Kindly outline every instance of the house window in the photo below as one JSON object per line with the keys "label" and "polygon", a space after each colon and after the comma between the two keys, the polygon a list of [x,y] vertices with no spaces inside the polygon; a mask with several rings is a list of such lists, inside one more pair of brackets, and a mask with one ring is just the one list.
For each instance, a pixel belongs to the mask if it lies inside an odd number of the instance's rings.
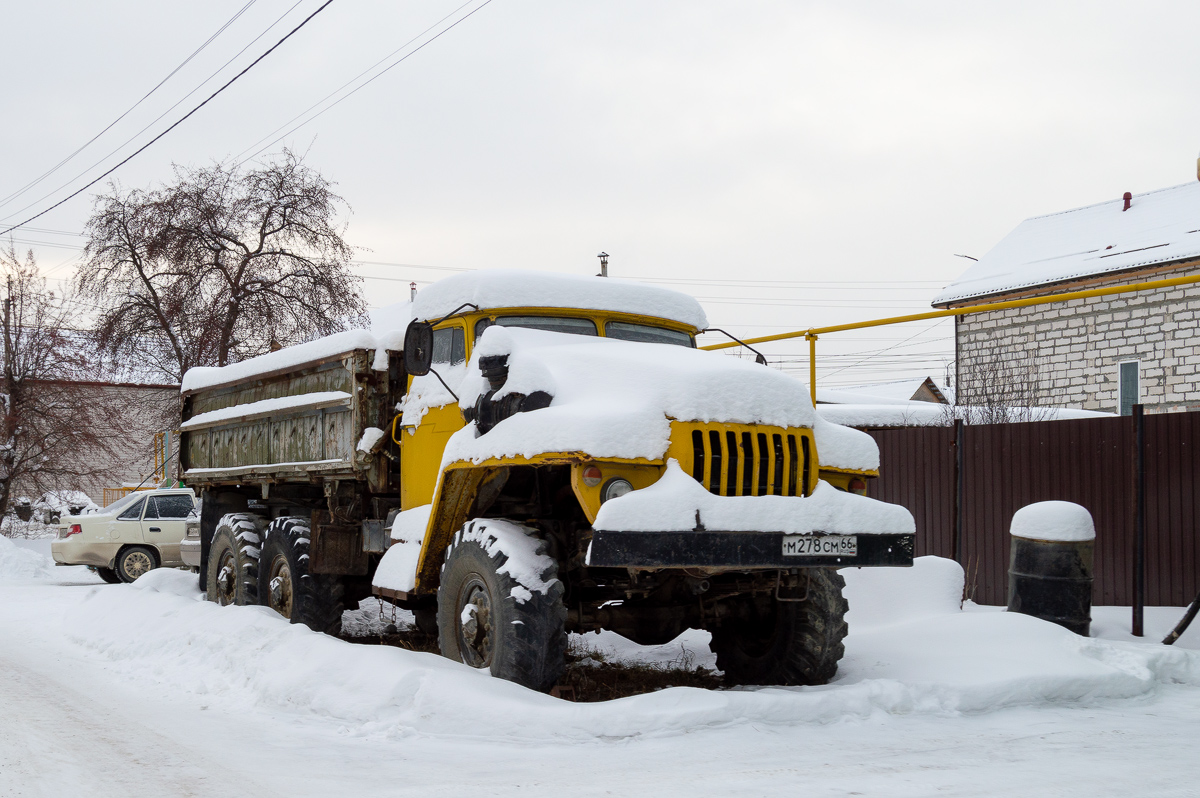
{"label": "house window", "polygon": [[1133,406],[1140,401],[1139,366],[1139,361],[1127,361],[1119,364],[1119,413],[1123,416],[1131,415]]}

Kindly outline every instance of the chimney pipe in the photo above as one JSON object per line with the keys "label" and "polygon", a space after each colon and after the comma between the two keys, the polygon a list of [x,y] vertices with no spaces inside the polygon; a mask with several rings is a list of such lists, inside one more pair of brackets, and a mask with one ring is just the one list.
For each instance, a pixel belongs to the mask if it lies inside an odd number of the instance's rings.
{"label": "chimney pipe", "polygon": [[417,294],[417,285],[415,281],[410,283],[410,302],[415,301]]}
{"label": "chimney pipe", "polygon": [[1130,209],[1131,205],[1132,196],[1131,192],[1125,192],[1123,196],[1124,204],[1123,211],[1126,211]]}
{"label": "chimney pipe", "polygon": [[597,257],[600,258],[601,266],[601,272],[598,276],[608,278],[607,270],[608,260],[608,254],[605,252],[600,252]]}

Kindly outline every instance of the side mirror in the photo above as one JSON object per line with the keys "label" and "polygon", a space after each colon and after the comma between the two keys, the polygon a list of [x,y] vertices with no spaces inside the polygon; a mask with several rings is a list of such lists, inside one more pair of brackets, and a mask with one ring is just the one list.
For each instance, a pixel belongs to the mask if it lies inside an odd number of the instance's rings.
{"label": "side mirror", "polygon": [[433,326],[427,322],[412,320],[406,330],[404,348],[404,363],[406,371],[413,376],[422,376],[429,373],[432,365],[433,347]]}

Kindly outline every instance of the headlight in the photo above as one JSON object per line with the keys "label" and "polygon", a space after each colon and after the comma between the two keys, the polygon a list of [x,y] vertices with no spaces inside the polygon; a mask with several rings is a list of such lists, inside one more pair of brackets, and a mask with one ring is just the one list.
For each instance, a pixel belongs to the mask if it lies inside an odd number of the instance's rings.
{"label": "headlight", "polygon": [[621,478],[613,478],[606,483],[602,490],[601,497],[601,501],[604,502],[627,494],[633,490],[633,488],[630,482]]}

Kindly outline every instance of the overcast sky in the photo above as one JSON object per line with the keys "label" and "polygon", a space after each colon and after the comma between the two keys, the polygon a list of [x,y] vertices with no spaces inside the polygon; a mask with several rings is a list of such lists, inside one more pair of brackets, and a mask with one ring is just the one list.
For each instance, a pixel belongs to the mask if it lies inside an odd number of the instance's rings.
{"label": "overcast sky", "polygon": [[[971,265],[954,254],[981,256],[1024,218],[1195,180],[1199,134],[1200,4],[1143,2],[866,3],[471,0],[413,2],[336,1],[209,105],[113,175],[126,187],[146,187],[171,177],[171,163],[199,165],[292,147],[329,178],[353,207],[346,239],[359,248],[369,303],[379,307],[407,296],[407,280],[430,281],[458,269],[517,267],[594,274],[599,250],[610,252],[613,275],[666,281],[702,299],[712,324],[746,336],[925,310],[932,295]],[[0,128],[0,198],[8,197],[71,154],[129,108],[240,11],[241,15],[154,94],[57,172],[0,208],[5,227],[53,204],[166,128],[321,5],[319,0],[210,0],[204,3],[42,1],[7,5],[1,54],[5,119]],[[939,372],[952,349],[949,324],[926,322],[822,339],[821,374],[832,384]],[[52,279],[69,278],[93,195],[104,183],[12,234],[19,248],[31,247]],[[341,103],[297,130],[290,120],[427,29],[401,56],[477,8],[477,12]],[[804,341],[769,347],[788,366],[804,369]]]}

